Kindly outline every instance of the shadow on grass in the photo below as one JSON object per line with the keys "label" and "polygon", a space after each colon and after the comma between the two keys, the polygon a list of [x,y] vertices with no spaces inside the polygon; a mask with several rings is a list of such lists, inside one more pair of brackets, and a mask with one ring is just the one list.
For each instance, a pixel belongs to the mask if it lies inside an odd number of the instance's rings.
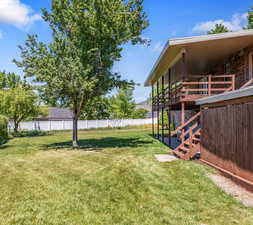
{"label": "shadow on grass", "polygon": [[149,136],[156,140],[160,141],[160,142],[166,146],[171,148],[173,150],[177,148],[181,143],[179,139],[178,141],[178,138],[174,136],[171,137],[171,142],[170,142],[168,137],[165,137],[164,140],[164,144],[162,141],[162,137],[160,136],[159,140],[156,136],[155,138],[152,134],[149,134]]}
{"label": "shadow on grass", "polygon": [[9,148],[9,145],[5,145],[7,144],[3,145],[0,145],[0,150],[3,150]]}
{"label": "shadow on grass", "polygon": [[[79,149],[87,150],[92,151],[101,151],[106,148],[113,148],[132,147],[138,147],[146,145],[153,143],[153,141],[143,141],[138,138],[124,138],[108,137],[104,137],[106,138],[94,139],[83,139],[79,140],[80,147]],[[68,141],[70,142],[64,142],[51,144],[46,146],[47,150],[54,149],[61,149],[72,148],[72,142]]]}

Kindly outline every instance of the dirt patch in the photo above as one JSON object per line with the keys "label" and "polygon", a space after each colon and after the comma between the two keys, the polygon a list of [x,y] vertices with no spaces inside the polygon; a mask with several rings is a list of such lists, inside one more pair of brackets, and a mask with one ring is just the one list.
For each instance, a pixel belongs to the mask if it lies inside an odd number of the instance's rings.
{"label": "dirt patch", "polygon": [[253,194],[242,187],[236,184],[229,179],[219,174],[209,174],[208,177],[218,186],[227,193],[228,193],[244,204],[245,206],[249,207],[253,207]]}

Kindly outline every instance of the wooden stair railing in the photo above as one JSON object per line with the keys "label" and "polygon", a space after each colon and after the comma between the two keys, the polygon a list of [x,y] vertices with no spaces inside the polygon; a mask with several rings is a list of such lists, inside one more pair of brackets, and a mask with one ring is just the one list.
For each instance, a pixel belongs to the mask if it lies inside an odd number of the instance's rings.
{"label": "wooden stair railing", "polygon": [[176,127],[175,133],[177,133],[181,130],[187,126],[192,122],[198,118],[199,116],[200,118],[200,112],[199,112],[191,118],[186,122],[177,128]]}
{"label": "wooden stair railing", "polygon": [[251,85],[253,85],[253,78],[251,79],[242,86],[241,85],[240,89],[247,87]]}
{"label": "wooden stair railing", "polygon": [[178,133],[181,129],[181,134],[180,138],[181,140],[181,144],[172,152],[179,158],[185,160],[189,160],[194,158],[200,151],[200,137],[201,133],[200,122],[200,111],[184,124],[178,128]]}

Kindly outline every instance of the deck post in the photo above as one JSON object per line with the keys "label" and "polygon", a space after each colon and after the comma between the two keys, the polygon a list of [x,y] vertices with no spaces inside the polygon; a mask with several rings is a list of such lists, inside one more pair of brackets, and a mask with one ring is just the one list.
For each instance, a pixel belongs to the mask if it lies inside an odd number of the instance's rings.
{"label": "deck post", "polygon": [[159,90],[159,79],[157,82],[157,138],[159,139],[160,138],[160,134],[159,129],[160,129],[159,124],[159,105],[160,101]]}
{"label": "deck post", "polygon": [[235,75],[232,75],[232,91],[235,90]]}
{"label": "deck post", "polygon": [[164,102],[165,104],[164,97],[164,76],[162,76],[162,116],[161,114],[162,118],[161,117],[162,121],[162,142],[164,142]]}
{"label": "deck post", "polygon": [[[185,122],[185,102],[182,102],[181,107],[181,124],[183,125]],[[185,135],[185,130],[183,127],[182,132],[182,137],[186,136]],[[185,138],[180,139],[183,141],[181,142],[185,141],[183,139]]]}
{"label": "deck post", "polygon": [[212,86],[211,82],[212,80],[212,76],[210,75],[208,75],[208,95],[211,96],[211,86]]}
{"label": "deck post", "polygon": [[171,97],[172,99],[171,92],[171,69],[169,69],[168,78],[168,96],[169,94],[168,99],[168,121],[169,137],[169,146],[171,146]]}
{"label": "deck post", "polygon": [[152,83],[151,101],[151,105],[152,113],[152,135],[154,138],[154,87]]}
{"label": "deck post", "polygon": [[182,102],[181,105],[181,124],[183,125],[185,122],[185,102]]}

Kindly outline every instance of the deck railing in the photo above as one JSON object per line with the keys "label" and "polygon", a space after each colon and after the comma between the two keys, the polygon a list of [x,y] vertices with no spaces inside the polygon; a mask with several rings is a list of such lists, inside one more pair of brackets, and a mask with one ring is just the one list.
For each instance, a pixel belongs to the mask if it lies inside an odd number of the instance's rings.
{"label": "deck railing", "polygon": [[170,104],[174,104],[178,102],[187,101],[194,101],[197,99],[208,96],[219,94],[224,92],[231,91],[235,89],[235,75],[202,75],[198,76],[192,76],[191,79],[178,81],[173,83],[162,90],[160,90],[158,94],[153,99],[153,104],[163,104],[169,102]]}

